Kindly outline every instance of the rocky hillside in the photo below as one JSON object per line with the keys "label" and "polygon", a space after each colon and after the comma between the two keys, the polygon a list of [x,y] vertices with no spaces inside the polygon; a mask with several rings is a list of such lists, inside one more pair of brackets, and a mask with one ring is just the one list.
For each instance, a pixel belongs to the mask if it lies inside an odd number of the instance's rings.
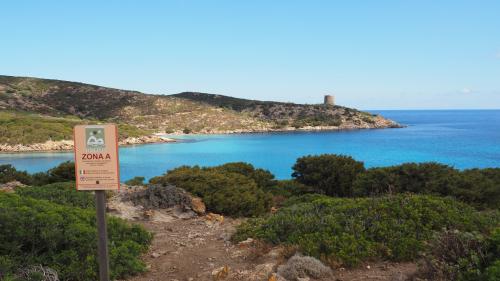
{"label": "rocky hillside", "polygon": [[[74,82],[22,77],[0,76],[0,112],[7,116],[14,115],[18,119],[7,117],[0,120],[2,127],[6,128],[5,124],[24,126],[34,122],[24,120],[18,121],[20,117],[26,116],[42,123],[46,120],[55,123],[52,117],[63,118],[70,118],[72,122],[62,122],[66,124],[77,122],[89,122],[104,121],[127,125],[137,129],[134,135],[156,132],[179,133],[219,133],[306,129],[344,129],[397,127],[396,123],[379,116],[340,106],[308,105],[240,99],[227,96],[187,92],[174,95],[153,95]],[[58,134],[51,136],[49,128],[46,139],[57,140],[67,138]],[[0,139],[0,143],[12,143],[18,140],[12,138],[8,140]],[[26,134],[36,130],[36,128],[30,128]]]}

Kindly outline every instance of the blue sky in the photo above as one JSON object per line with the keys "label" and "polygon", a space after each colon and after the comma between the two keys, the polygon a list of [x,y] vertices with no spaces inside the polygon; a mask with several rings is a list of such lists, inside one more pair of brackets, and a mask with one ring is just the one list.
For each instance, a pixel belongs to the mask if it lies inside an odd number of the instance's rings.
{"label": "blue sky", "polygon": [[247,98],[312,103],[321,102],[323,94],[334,93],[339,104],[366,109],[500,108],[500,1],[419,0],[411,1],[292,1],[207,1],[34,1],[12,0],[0,2],[0,74],[38,77],[77,81],[156,94],[169,94],[184,91],[199,91]]}

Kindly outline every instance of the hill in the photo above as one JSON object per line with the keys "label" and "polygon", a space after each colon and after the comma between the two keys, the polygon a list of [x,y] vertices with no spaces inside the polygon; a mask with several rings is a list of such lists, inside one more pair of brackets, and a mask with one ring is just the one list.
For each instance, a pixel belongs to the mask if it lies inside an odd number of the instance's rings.
{"label": "hill", "polygon": [[76,123],[115,122],[126,132],[120,138],[136,137],[154,132],[181,133],[221,133],[289,130],[383,128],[398,126],[395,122],[357,110],[339,106],[312,105],[250,100],[218,95],[188,92],[172,95],[154,95],[75,82],[24,77],[0,76],[0,124],[3,131],[0,144],[31,144],[49,140],[55,141],[71,139],[71,127]]}

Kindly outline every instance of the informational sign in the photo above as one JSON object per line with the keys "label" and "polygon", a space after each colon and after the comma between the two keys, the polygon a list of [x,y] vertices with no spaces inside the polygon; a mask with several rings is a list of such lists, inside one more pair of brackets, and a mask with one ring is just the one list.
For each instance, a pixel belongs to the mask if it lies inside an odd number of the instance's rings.
{"label": "informational sign", "polygon": [[78,190],[114,190],[119,189],[120,184],[119,177],[118,140],[117,127],[113,124],[108,124],[104,125],[77,125],[74,129],[74,144],[75,162],[76,184]]}

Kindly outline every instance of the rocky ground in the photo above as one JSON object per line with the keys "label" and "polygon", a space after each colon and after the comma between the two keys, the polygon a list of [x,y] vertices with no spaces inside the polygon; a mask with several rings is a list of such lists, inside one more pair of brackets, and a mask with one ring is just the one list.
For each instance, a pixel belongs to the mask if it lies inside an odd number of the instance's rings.
{"label": "rocky ground", "polygon": [[[158,203],[143,205],[140,196],[144,198],[166,198],[164,194],[145,194],[131,197],[130,193],[137,192],[137,189],[124,188],[121,193],[111,199],[108,208],[110,213],[142,225],[147,229],[155,234],[151,248],[144,258],[148,268],[147,272],[126,280],[133,281],[161,281],[216,280],[282,281],[287,280],[291,281],[320,280],[342,280],[346,281],[363,280],[382,280],[395,281],[406,280],[416,269],[416,265],[412,263],[369,263],[355,269],[334,269],[328,277],[320,278],[307,277],[303,278],[285,279],[275,273],[279,271],[280,266],[286,263],[291,254],[289,249],[278,247],[272,247],[251,239],[237,244],[231,242],[230,238],[236,227],[241,221],[206,212],[198,199],[194,198],[191,205],[184,197],[184,193],[171,189],[176,194],[169,197],[182,203],[174,206],[169,198],[167,208],[150,208]],[[131,198],[137,205],[132,203]]]}

